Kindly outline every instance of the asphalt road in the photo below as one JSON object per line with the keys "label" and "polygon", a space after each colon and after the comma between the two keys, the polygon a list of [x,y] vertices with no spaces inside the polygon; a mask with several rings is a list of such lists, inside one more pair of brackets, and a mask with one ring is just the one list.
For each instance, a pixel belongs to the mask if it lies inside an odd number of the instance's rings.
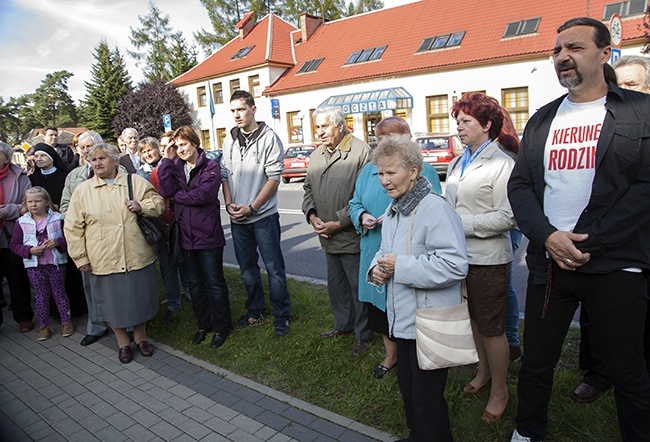
{"label": "asphalt road", "polygon": [[[287,184],[281,182],[279,192],[279,204],[280,220],[282,231],[282,249],[284,256],[288,275],[322,282],[326,281],[326,268],[325,257],[318,240],[311,227],[306,221],[301,209],[303,195],[302,180],[295,179]],[[516,253],[514,264],[514,284],[519,298],[520,310],[523,311],[526,285],[528,273],[524,260],[527,241],[524,236],[520,249]],[[227,243],[224,253],[224,263],[236,265],[236,260],[230,234],[230,226],[229,219],[224,209],[222,209],[222,221]],[[260,259],[260,267],[264,268],[262,263]]]}

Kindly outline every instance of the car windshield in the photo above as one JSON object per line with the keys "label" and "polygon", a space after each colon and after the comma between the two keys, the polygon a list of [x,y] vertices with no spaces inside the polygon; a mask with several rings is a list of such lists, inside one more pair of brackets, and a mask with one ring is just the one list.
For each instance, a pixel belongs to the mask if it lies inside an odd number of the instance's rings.
{"label": "car windshield", "polygon": [[431,137],[427,138],[420,138],[416,140],[420,145],[422,150],[437,150],[435,149],[445,150],[449,148],[449,144],[448,137]]}
{"label": "car windshield", "polygon": [[301,147],[299,148],[290,148],[286,151],[285,156],[285,158],[293,158],[310,156],[314,149],[313,147]]}

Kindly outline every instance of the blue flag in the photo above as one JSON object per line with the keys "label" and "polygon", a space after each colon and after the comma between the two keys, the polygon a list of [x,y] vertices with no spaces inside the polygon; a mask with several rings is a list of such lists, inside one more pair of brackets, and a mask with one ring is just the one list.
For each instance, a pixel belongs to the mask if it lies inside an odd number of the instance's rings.
{"label": "blue flag", "polygon": [[211,117],[213,117],[215,113],[214,103],[213,100],[212,89],[208,82],[209,101],[209,106]]}

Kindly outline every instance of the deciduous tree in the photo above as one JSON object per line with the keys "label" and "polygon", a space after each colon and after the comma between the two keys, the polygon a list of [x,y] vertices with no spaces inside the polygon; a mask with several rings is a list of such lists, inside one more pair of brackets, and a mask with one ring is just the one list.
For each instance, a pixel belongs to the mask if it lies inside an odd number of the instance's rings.
{"label": "deciduous tree", "polygon": [[32,110],[33,116],[40,126],[45,126],[49,125],[58,126],[76,126],[78,120],[75,103],[68,92],[67,80],[74,75],[70,71],[62,70],[47,74],[40,86],[36,90],[34,94],[30,94],[29,99],[32,105]]}
{"label": "deciduous tree", "polygon": [[162,116],[168,113],[171,117],[172,125],[174,129],[184,125],[192,125],[192,118],[189,105],[173,84],[168,84],[161,81],[156,81],[151,83],[142,83],[133,91],[125,95],[118,104],[118,111],[113,123],[113,127],[116,133],[120,133],[124,128],[132,127],[138,130],[140,137],[148,136],[159,137],[164,131]]}

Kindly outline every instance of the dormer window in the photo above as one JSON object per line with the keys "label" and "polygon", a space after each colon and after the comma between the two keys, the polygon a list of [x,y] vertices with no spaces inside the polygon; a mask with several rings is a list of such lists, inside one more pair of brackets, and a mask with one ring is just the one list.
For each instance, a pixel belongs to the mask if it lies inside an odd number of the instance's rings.
{"label": "dormer window", "polygon": [[387,46],[381,46],[379,47],[354,51],[348,59],[345,64],[350,64],[361,63],[380,59],[387,48]]}
{"label": "dormer window", "polygon": [[251,46],[250,46],[239,49],[239,51],[232,56],[231,59],[237,59],[245,57],[255,46],[253,45]]}
{"label": "dormer window", "polygon": [[425,38],[416,52],[423,52],[440,49],[447,47],[452,47],[460,45],[465,34],[465,31],[462,31],[451,34],[447,34]]}
{"label": "dormer window", "polygon": [[507,23],[506,29],[502,38],[506,38],[535,33],[537,32],[541,18],[538,17],[530,19]]}

